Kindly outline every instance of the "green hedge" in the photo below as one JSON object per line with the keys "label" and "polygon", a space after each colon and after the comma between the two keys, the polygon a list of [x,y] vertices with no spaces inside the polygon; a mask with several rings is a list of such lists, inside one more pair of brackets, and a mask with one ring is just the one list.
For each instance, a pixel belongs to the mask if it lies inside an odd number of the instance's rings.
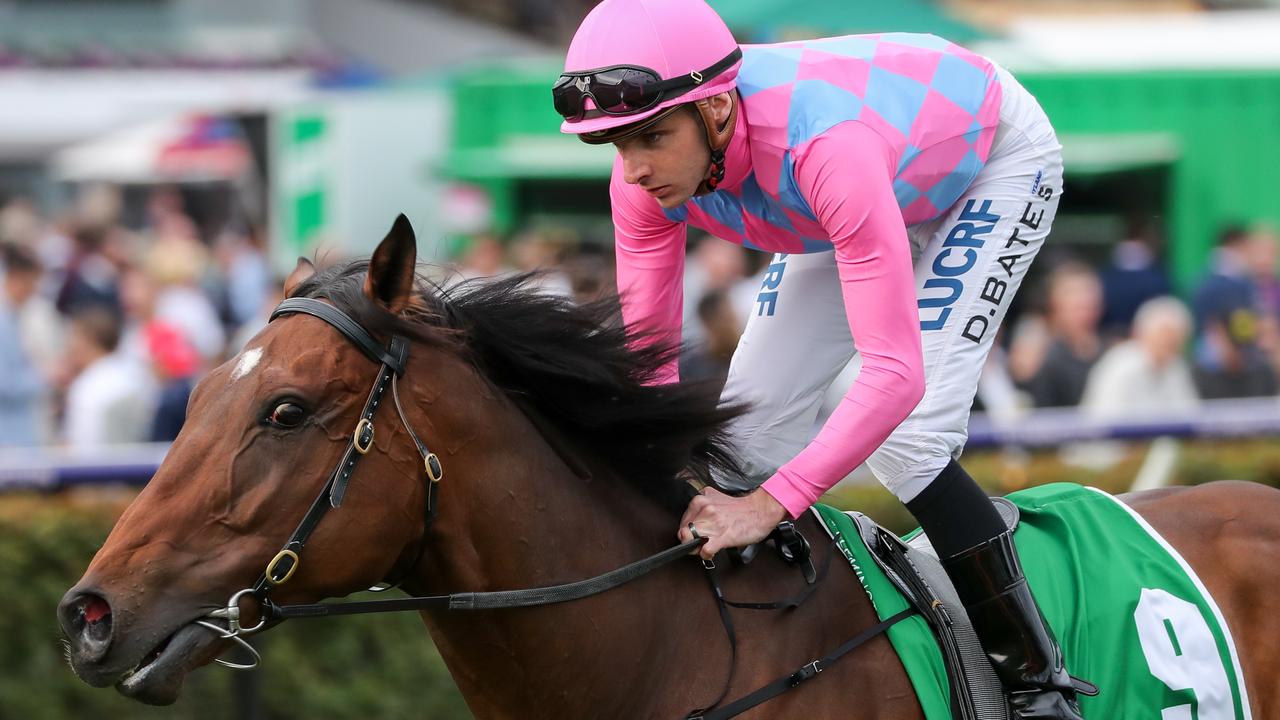
{"label": "green hedge", "polygon": [[[55,608],[63,593],[78,579],[124,505],[116,498],[87,497],[78,493],[73,496],[0,495],[0,719],[45,720],[188,718],[192,720],[221,720],[242,717],[236,706],[236,672],[220,667],[203,668],[189,676],[181,698],[174,706],[155,708],[126,699],[113,690],[90,688],[74,676],[64,659]],[[416,613],[286,622],[257,639],[264,665],[257,671],[262,717],[270,719],[325,718],[433,719],[471,718]]]}
{"label": "green hedge", "polygon": [[[89,688],[74,677],[63,658],[54,609],[63,592],[77,580],[128,499],[128,493],[76,493],[65,495],[0,495],[0,718],[53,720],[91,718],[190,718],[194,720],[237,718],[235,673],[221,668],[205,668],[190,676],[181,701],[169,708],[151,708],[123,698],[113,691]],[[265,666],[258,671],[262,716],[269,719],[320,718],[427,718],[445,720],[470,716],[415,613],[286,623],[259,638]],[[966,454],[965,465],[994,495],[1034,484],[1064,480],[1088,483],[1117,493],[1126,490],[1141,463],[1143,447],[1137,445],[1121,463],[1098,473],[1064,463],[1064,454],[1049,452],[1024,455],[987,452]],[[1262,441],[1186,444],[1178,463],[1177,482],[1188,485],[1220,478],[1246,479],[1280,486],[1280,443]],[[913,527],[909,516],[892,495],[876,485],[840,488],[826,498],[839,506],[859,509],[901,532]]]}

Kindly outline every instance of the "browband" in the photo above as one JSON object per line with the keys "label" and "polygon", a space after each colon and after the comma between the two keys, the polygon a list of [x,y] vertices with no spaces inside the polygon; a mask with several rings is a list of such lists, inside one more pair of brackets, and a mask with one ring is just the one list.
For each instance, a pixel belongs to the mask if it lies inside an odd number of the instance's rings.
{"label": "browband", "polygon": [[367,331],[345,313],[332,305],[312,298],[290,298],[282,301],[274,310],[269,318],[269,322],[283,315],[300,313],[314,316],[327,322],[350,340],[368,357],[378,363],[385,364],[395,371],[397,376],[403,376],[408,343],[393,343],[389,350],[380,346]]}

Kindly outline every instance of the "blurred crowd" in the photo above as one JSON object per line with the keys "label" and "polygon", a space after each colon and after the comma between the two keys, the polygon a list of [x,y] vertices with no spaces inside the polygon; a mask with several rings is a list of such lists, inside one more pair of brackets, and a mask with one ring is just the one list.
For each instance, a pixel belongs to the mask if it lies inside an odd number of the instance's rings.
{"label": "blurred crowd", "polygon": [[1280,360],[1280,285],[1276,270],[1278,238],[1273,228],[1230,225],[1222,229],[1204,272],[1189,293],[1190,303],[1179,300],[1156,252],[1160,239],[1148,233],[1116,243],[1109,262],[1099,269],[1070,259],[1050,265],[1039,288],[1030,288],[1032,308],[1008,328],[1007,352],[997,356],[1001,364],[989,369],[984,381],[1016,388],[1016,394],[991,403],[993,412],[1007,411],[1010,401],[1025,407],[1077,407],[1096,419],[1166,417],[1192,412],[1201,400],[1276,395]]}
{"label": "blurred crowd", "polygon": [[19,196],[0,206],[0,378],[0,446],[59,445],[85,449],[113,443],[173,440],[183,423],[188,396],[199,377],[224,360],[262,325],[278,294],[261,238],[246,229],[224,228],[216,237],[208,238],[185,211],[182,194],[173,188],[157,188],[145,200],[145,221],[139,230],[123,225],[122,192],[110,186],[88,187],[62,217],[45,217],[33,203]]}
{"label": "blurred crowd", "polygon": [[[282,280],[273,273],[262,235],[232,223],[211,233],[190,218],[179,190],[160,187],[146,195],[142,222],[126,228],[119,189],[98,185],[86,189],[63,215],[47,218],[28,199],[11,198],[0,209],[0,446],[58,445],[90,449],[104,444],[172,440],[182,425],[191,388],[202,375],[234,354],[260,329],[279,298]],[[1159,254],[1160,239],[1150,232],[1115,242],[1108,263],[1090,265],[1061,252],[1039,260],[985,367],[977,403],[995,417],[1013,418],[1033,408],[1074,406],[1099,419],[1190,413],[1204,399],[1276,395],[1280,360],[1280,282],[1276,272],[1278,237],[1270,228],[1233,226],[1221,230],[1211,262],[1185,302],[1177,297]],[[685,350],[681,359],[682,377],[723,381],[743,327],[756,308],[756,295],[770,256],[692,233],[684,278]],[[584,303],[613,293],[613,254],[607,239],[584,240],[565,228],[539,228],[502,238],[494,234],[471,235],[445,277],[480,278],[516,271],[539,270],[542,288]],[[832,388],[838,398],[856,375],[856,362]]]}

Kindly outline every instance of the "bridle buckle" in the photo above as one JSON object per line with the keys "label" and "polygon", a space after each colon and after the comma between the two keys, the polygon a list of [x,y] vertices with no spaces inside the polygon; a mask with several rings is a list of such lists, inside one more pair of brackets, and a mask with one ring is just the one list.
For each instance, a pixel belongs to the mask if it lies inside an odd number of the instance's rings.
{"label": "bridle buckle", "polygon": [[374,428],[372,422],[367,418],[361,418],[357,425],[353,434],[352,442],[355,449],[359,454],[363,455],[367,454],[372,447],[374,436]]}
{"label": "bridle buckle", "polygon": [[[290,579],[299,566],[300,559],[297,553],[289,549],[281,549],[276,555],[268,564],[265,571],[265,576],[268,582],[275,586],[281,585]],[[290,564],[285,571],[283,577],[276,579],[275,574],[278,564],[284,560],[289,560]]]}
{"label": "bridle buckle", "polygon": [[443,474],[443,468],[437,456],[433,453],[428,453],[424,458],[424,468],[429,481],[434,484],[438,483],[442,480]]}

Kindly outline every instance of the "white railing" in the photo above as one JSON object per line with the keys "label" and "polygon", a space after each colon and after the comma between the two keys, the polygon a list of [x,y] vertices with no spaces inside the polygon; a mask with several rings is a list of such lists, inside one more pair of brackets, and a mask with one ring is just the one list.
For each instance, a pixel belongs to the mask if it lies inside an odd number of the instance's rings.
{"label": "white railing", "polygon": [[105,446],[94,450],[73,451],[63,448],[49,447],[0,449],[0,489],[37,489],[54,490],[84,484],[120,484],[143,485],[149,480],[164,457],[169,447],[168,443],[154,443]]}
{"label": "white railing", "polygon": [[1280,397],[1265,397],[1248,399],[1205,401],[1194,413],[1185,415],[1139,416],[1123,420],[1103,420],[1090,417],[1073,408],[1040,409],[1014,417],[998,419],[976,412],[970,420],[968,447],[1016,446],[1031,447],[1050,447],[1072,442],[1095,440],[1145,440],[1160,437],[1199,438],[1232,438],[1280,435]]}

